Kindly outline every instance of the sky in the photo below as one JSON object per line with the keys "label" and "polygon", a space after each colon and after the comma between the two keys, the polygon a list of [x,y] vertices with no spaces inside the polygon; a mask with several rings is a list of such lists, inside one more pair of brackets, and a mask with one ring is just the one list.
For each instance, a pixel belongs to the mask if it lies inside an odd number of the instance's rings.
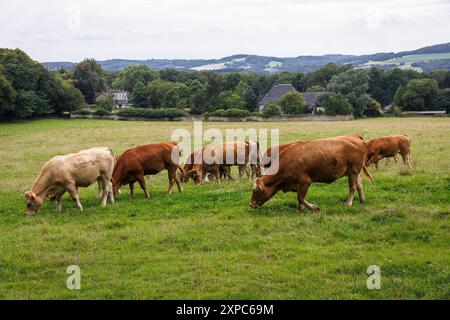
{"label": "sky", "polygon": [[74,1],[59,0],[0,0],[0,48],[19,48],[25,51],[34,59],[41,61],[80,61],[86,57],[101,60],[116,58],[135,59],[168,58],[219,58],[234,54],[253,54],[282,57],[290,57],[302,55],[343,54],[367,54],[379,52],[394,52],[417,49],[421,47],[450,41],[450,0],[307,0],[303,1],[287,0],[85,0]]}

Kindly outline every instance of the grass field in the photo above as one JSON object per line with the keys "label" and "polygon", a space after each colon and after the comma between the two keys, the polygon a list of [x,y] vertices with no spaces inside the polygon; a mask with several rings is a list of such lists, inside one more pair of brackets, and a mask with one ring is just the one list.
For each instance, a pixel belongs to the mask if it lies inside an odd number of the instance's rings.
{"label": "grass field", "polygon": [[[332,136],[358,132],[367,138],[404,132],[412,137],[412,170],[407,170],[401,163],[380,164],[380,170],[370,169],[378,185],[374,186],[364,179],[367,201],[363,206],[356,200],[352,208],[346,209],[343,204],[348,192],[345,178],[331,185],[312,185],[307,198],[321,207],[320,213],[297,212],[295,193],[280,194],[255,211],[248,207],[253,182],[195,185],[190,182],[183,193],[166,194],[167,172],[150,177],[150,199],[144,199],[142,190],[136,187],[136,199],[128,198],[128,188],[124,187],[114,206],[100,207],[96,194],[96,186],[81,190],[81,198],[85,211],[80,213],[73,202],[65,194],[62,214],[55,213],[54,205],[47,203],[36,216],[24,216],[23,192],[30,189],[42,166],[52,156],[100,145],[110,146],[118,155],[126,148],[140,144],[169,140],[172,130],[180,127],[192,129],[191,122],[131,122],[84,120],[44,120],[0,126],[0,299],[38,299],[42,298],[83,299],[97,298],[162,299],[172,298],[287,299],[450,299],[450,118],[390,118],[344,122],[203,123],[205,128],[280,128],[281,142]],[[81,269],[81,290],[68,290],[66,285],[68,265],[78,265]],[[381,290],[368,290],[366,269],[369,265],[378,265],[381,269]]]}

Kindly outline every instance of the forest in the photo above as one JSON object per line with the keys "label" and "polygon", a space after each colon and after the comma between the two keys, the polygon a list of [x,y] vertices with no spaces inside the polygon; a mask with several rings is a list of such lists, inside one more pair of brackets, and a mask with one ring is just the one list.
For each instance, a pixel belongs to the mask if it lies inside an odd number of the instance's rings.
{"label": "forest", "polygon": [[[100,64],[93,59],[86,59],[75,65],[73,69],[48,70],[38,62],[33,60],[21,49],[0,49],[0,121],[10,121],[61,115],[66,112],[75,112],[89,105],[105,113],[110,113],[112,106],[107,103],[96,104],[95,98],[97,93],[115,89],[127,91],[131,106],[148,109],[177,109],[185,113],[200,114],[228,111],[236,115],[256,112],[258,103],[274,84],[292,84],[298,92],[325,92],[318,101],[327,114],[346,114],[353,113],[354,117],[380,116],[386,113],[399,114],[404,111],[445,110],[449,113],[450,103],[450,71],[442,70],[433,70],[425,73],[397,68],[388,71],[375,67],[368,69],[357,69],[348,64],[340,64],[329,63],[315,71],[306,73],[298,72],[281,72],[269,75],[262,75],[246,72],[219,73],[212,71],[199,71],[168,69],[155,70],[143,65],[131,65],[120,71],[111,72],[103,70]],[[299,114],[309,112],[301,94],[293,92],[283,97],[278,105],[273,105],[266,109],[268,114]]]}

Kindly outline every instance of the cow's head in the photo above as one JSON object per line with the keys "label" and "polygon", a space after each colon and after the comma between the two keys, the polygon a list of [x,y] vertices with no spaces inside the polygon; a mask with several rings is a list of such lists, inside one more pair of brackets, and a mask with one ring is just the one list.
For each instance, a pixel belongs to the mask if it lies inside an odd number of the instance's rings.
{"label": "cow's head", "polygon": [[186,183],[189,181],[189,177],[188,172],[189,171],[191,166],[190,165],[186,165],[182,168],[184,169],[180,172],[179,173],[179,178],[181,182]]}
{"label": "cow's head", "polygon": [[111,179],[111,181],[113,189],[113,194],[114,196],[118,194],[119,192],[120,194],[120,186],[121,188],[120,184],[119,184],[114,180],[116,179]]}
{"label": "cow's head", "polygon": [[251,208],[255,209],[263,204],[267,201],[273,196],[274,192],[272,188],[268,188],[264,183],[262,179],[259,178],[255,180],[252,196],[249,204]]}
{"label": "cow's head", "polygon": [[39,209],[42,205],[44,201],[42,197],[38,196],[33,192],[28,190],[25,194],[26,214],[31,215],[36,214]]}
{"label": "cow's head", "polygon": [[376,153],[371,152],[370,151],[367,155],[367,156],[365,164],[366,167],[370,166],[370,164],[377,162],[379,159],[378,160],[375,154]]}
{"label": "cow's head", "polygon": [[194,182],[196,185],[201,184],[203,181],[202,177],[202,173],[199,169],[195,169],[195,168],[190,170],[186,172],[188,181],[190,177]]}

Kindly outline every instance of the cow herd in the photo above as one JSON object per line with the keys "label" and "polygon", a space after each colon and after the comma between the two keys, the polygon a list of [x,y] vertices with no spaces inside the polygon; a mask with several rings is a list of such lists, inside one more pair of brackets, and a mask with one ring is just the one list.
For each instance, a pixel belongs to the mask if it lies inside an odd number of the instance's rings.
{"label": "cow herd", "polygon": [[395,155],[400,154],[405,164],[411,168],[410,159],[410,151],[411,139],[405,135],[382,137],[365,142],[359,134],[350,135],[314,140],[304,140],[277,146],[268,150],[262,155],[259,148],[259,143],[254,141],[234,141],[209,145],[189,155],[183,167],[180,166],[181,149],[176,142],[167,142],[144,145],[129,149],[116,158],[111,149],[106,147],[97,147],[62,156],[56,156],[45,163],[31,190],[25,193],[25,199],[27,214],[35,214],[47,199],[55,203],[58,212],[62,210],[61,198],[65,192],[69,193],[79,209],[83,210],[79,197],[79,188],[89,186],[97,181],[102,207],[108,202],[114,203],[114,198],[122,186],[129,185],[130,195],[134,197],[134,186],[136,181],[144,191],[145,197],[149,196],[144,176],[156,174],[167,169],[169,182],[168,193],[171,194],[175,183],[181,193],[183,189],[182,182],[187,183],[191,178],[197,185],[214,179],[218,185],[222,179],[235,180],[231,175],[231,166],[238,166],[239,181],[245,173],[248,179],[256,177],[249,206],[256,209],[280,191],[297,193],[298,209],[319,210],[318,206],[307,201],[306,195],[311,183],[331,183],[344,176],[348,177],[349,191],[346,206],[351,207],[356,191],[361,203],[365,202],[365,196],[362,184],[361,172],[374,182],[366,166],[373,164],[378,168],[378,162],[384,158],[397,160]]}

